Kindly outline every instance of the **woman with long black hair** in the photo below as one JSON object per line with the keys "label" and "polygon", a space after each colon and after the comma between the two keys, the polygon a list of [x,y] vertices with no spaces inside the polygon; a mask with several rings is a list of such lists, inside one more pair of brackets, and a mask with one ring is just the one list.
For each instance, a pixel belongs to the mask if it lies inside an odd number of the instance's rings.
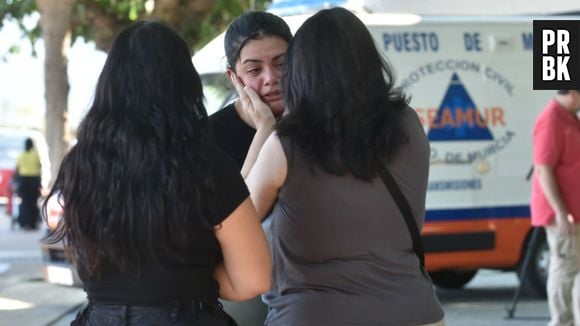
{"label": "woman with long black hair", "polygon": [[429,166],[429,144],[416,113],[410,108],[405,94],[395,87],[393,69],[383,60],[367,27],[353,14],[342,7],[319,11],[307,20],[296,33],[287,51],[282,82],[284,100],[288,114],[283,117],[262,146],[259,135],[270,133],[274,121],[266,105],[250,92],[251,105],[244,106],[259,127],[244,165],[252,166],[246,180],[259,217],[269,216],[271,224],[268,230],[273,256],[273,289],[263,297],[270,308],[266,325],[444,325],[443,312],[428,275],[421,265],[421,255],[415,253],[411,233],[393,195],[382,181],[383,171],[388,170],[407,202],[418,233],[423,223]]}
{"label": "woman with long black hair", "polygon": [[97,84],[94,102],[79,128],[78,141],[64,159],[49,198],[58,198],[64,209],[63,217],[47,241],[52,242],[63,240],[75,261],[90,303],[78,316],[73,324],[84,325],[227,325],[233,322],[222,309],[217,297],[233,300],[246,300],[267,290],[270,285],[271,260],[266,241],[238,167],[228,156],[216,147],[208,129],[208,118],[203,104],[202,83],[192,63],[190,51],[184,41],[171,29],[161,24],[143,21],[135,23],[120,33],[114,42]]}

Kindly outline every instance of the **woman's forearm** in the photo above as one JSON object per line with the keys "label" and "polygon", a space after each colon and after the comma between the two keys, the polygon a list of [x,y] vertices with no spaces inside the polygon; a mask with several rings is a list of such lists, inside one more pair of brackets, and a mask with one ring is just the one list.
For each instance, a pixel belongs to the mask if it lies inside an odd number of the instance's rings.
{"label": "woman's forearm", "polygon": [[257,159],[259,153],[262,147],[267,139],[271,133],[274,125],[269,126],[271,127],[263,127],[258,129],[253,139],[248,152],[241,171],[242,178],[246,178],[249,174],[251,170]]}

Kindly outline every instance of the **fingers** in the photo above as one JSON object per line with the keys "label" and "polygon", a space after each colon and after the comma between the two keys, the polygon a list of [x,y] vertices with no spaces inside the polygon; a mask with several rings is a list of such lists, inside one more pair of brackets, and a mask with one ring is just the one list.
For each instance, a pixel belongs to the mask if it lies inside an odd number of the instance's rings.
{"label": "fingers", "polygon": [[258,94],[255,90],[250,87],[244,85],[236,74],[230,74],[230,78],[235,88],[239,95],[241,101],[243,102],[244,108],[248,109],[252,109],[253,104],[261,104],[262,101]]}
{"label": "fingers", "polygon": [[254,103],[258,103],[263,101],[261,99],[255,90],[250,87],[246,86],[243,89],[243,90],[248,97],[249,97],[253,104]]}
{"label": "fingers", "polygon": [[230,76],[231,81],[239,95],[239,103],[241,104],[241,108],[251,119],[254,127],[258,129],[265,128],[271,128],[275,123],[275,119],[269,106],[262,100],[257,92],[253,88],[244,85],[237,75],[232,73]]}
{"label": "fingers", "polygon": [[260,115],[258,116],[268,115],[272,114],[270,109],[268,105],[263,101],[255,90],[250,87],[246,86],[242,89],[250,100],[251,104],[252,105],[247,108],[250,113],[254,115]]}
{"label": "fingers", "polygon": [[269,106],[263,101],[255,90],[250,87],[246,86],[243,90],[251,101],[251,105],[243,108],[252,118],[257,129],[266,129],[271,130],[275,123],[275,119],[271,110]]}
{"label": "fingers", "polygon": [[233,74],[230,74],[230,78],[238,94],[241,101],[246,105],[249,100],[249,99],[245,91],[244,90],[244,86],[240,79],[239,78],[235,73],[231,73]]}
{"label": "fingers", "polygon": [[235,88],[238,93],[240,93],[242,88],[241,83],[238,79],[237,75],[234,73],[232,73],[228,76],[230,76],[230,79]]}

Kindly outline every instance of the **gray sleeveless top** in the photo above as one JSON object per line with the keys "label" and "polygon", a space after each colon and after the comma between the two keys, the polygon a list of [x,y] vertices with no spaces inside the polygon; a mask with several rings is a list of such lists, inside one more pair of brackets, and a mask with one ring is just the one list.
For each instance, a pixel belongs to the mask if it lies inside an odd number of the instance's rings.
{"label": "gray sleeveless top", "polygon": [[[287,178],[280,191],[273,210],[265,225],[272,251],[274,268],[272,290],[262,297],[270,309],[266,325],[417,325],[436,322],[443,318],[443,312],[428,276],[420,270],[418,258],[412,250],[412,240],[401,213],[379,177],[369,182],[350,176],[331,175],[315,167],[313,174],[300,151],[291,149],[288,139],[280,139],[288,162]],[[416,114],[409,107],[404,119],[410,139],[389,165],[389,169],[407,198],[420,227],[423,223],[429,163],[429,144]]]}

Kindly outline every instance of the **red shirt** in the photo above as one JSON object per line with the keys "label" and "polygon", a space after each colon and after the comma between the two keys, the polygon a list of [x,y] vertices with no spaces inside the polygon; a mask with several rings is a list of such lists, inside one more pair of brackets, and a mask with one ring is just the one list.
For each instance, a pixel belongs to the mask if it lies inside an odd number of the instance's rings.
{"label": "red shirt", "polygon": [[[536,121],[533,133],[533,157],[534,165],[547,165],[553,167],[554,174],[562,197],[569,213],[574,216],[575,223],[580,223],[580,120],[568,112],[556,101],[551,100]],[[539,176],[535,173],[532,182],[531,205],[532,225],[537,226],[543,226],[551,224],[555,214],[544,193],[539,181]]]}

